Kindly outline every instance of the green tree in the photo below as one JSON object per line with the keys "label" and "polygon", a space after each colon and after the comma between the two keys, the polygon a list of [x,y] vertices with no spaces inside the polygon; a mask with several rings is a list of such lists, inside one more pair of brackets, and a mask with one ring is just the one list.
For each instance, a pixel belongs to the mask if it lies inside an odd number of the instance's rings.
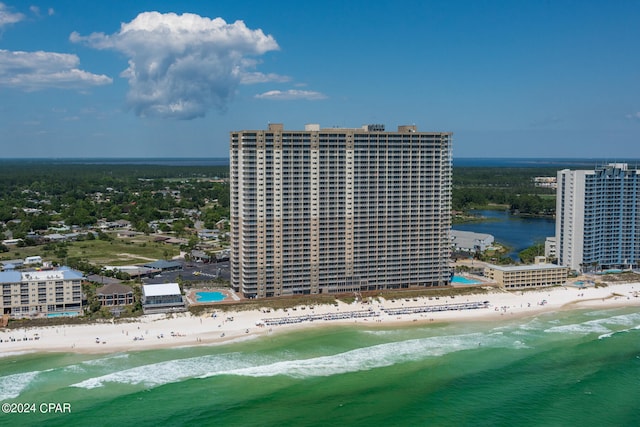
{"label": "green tree", "polygon": [[179,220],[173,222],[172,227],[173,232],[177,235],[180,236],[184,235],[186,229],[185,222],[181,220]]}
{"label": "green tree", "polygon": [[526,264],[532,264],[535,260],[535,256],[544,256],[545,248],[545,243],[538,243],[520,252],[519,253],[519,257],[522,262]]}

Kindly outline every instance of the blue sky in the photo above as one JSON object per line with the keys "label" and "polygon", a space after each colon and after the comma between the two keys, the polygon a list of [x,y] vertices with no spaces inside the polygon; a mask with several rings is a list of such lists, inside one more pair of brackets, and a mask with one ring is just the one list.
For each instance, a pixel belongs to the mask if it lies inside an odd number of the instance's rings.
{"label": "blue sky", "polygon": [[265,129],[268,123],[283,123],[287,129],[302,129],[306,123],[318,123],[324,127],[356,127],[371,123],[383,123],[390,131],[402,124],[416,124],[421,131],[454,131],[454,157],[589,157],[615,160],[640,157],[640,1],[348,1],[53,1],[0,0],[0,157],[228,157],[230,130]]}

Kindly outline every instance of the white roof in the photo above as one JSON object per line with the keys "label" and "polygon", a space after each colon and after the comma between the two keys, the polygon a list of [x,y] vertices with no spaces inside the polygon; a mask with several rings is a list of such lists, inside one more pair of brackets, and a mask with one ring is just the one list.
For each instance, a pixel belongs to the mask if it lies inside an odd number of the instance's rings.
{"label": "white roof", "polygon": [[469,231],[457,230],[452,229],[450,230],[451,236],[455,236],[457,238],[475,239],[479,239],[484,240],[488,238],[493,238],[494,236],[490,234],[482,233],[478,233]]}
{"label": "white roof", "polygon": [[23,280],[31,280],[35,281],[37,280],[42,281],[56,279],[64,279],[64,275],[62,271],[31,271],[22,273]]}
{"label": "white roof", "polygon": [[163,284],[155,284],[143,285],[143,292],[145,296],[152,296],[175,295],[181,295],[181,292],[178,283],[167,283]]}
{"label": "white roof", "polygon": [[25,272],[21,272],[21,281],[25,282],[32,281],[61,280],[65,280],[82,279],[83,275],[80,271],[74,270],[67,267],[62,267],[55,270],[29,271]]}
{"label": "white roof", "polygon": [[503,266],[499,265],[487,264],[486,267],[501,271],[508,272],[518,271],[537,270],[567,269],[567,266],[560,266],[555,264],[545,263],[540,263],[538,264],[519,265]]}

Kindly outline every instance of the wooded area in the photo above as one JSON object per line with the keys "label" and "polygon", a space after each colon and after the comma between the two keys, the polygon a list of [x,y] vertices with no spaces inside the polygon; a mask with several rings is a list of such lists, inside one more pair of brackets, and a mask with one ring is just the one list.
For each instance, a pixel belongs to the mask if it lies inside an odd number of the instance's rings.
{"label": "wooded area", "polygon": [[3,232],[9,232],[11,238],[25,239],[28,233],[42,231],[56,224],[76,225],[81,227],[95,225],[100,218],[107,221],[128,220],[136,231],[148,232],[150,221],[173,218],[172,227],[178,234],[192,224],[193,220],[185,213],[189,210],[200,210],[199,219],[204,222],[204,228],[211,228],[222,218],[228,218],[229,204],[228,166],[221,167],[108,164],[87,164],[47,161],[3,161],[0,170],[0,223],[4,223]]}
{"label": "wooded area", "polygon": [[521,214],[545,216],[552,216],[555,212],[555,189],[536,187],[533,178],[542,176],[555,177],[557,172],[557,168],[552,168],[472,167],[456,167],[453,172],[452,206],[454,210],[465,211],[469,209],[486,207],[490,205],[504,205],[512,211],[517,211]]}
{"label": "wooded area", "polygon": [[[224,178],[228,177],[228,166],[175,166],[128,164],[87,164],[41,160],[37,161],[3,161],[0,170],[0,222],[6,223],[4,231],[9,230],[13,238],[25,238],[29,231],[45,230],[54,222],[83,226],[94,225],[101,217],[109,221],[127,219],[137,231],[147,232],[150,221],[170,218],[182,220],[173,222],[174,232],[189,226],[191,220],[185,217],[184,210],[194,209],[201,210],[201,219],[208,228],[229,214],[229,184]],[[555,176],[556,168],[511,168],[457,167],[453,174],[452,209],[460,211],[492,205],[503,205],[522,214],[541,215],[553,215],[555,208],[555,189],[534,187],[533,180],[534,176]],[[180,197],[171,197],[171,192],[179,192]]]}
{"label": "wooded area", "polygon": [[[194,220],[200,221],[203,228],[213,229],[219,220],[229,218],[230,190],[228,180],[229,166],[184,166],[118,163],[84,163],[65,160],[5,160],[0,162],[0,230],[6,239],[22,239],[20,245],[27,246],[31,245],[30,233],[40,233],[58,226],[77,226],[81,228],[93,226],[100,220],[111,222],[121,220],[129,221],[133,230],[145,233],[152,232],[150,224],[157,223],[159,231],[170,232],[181,237],[193,237]],[[495,205],[503,206],[522,214],[549,216],[555,212],[555,189],[539,188],[534,185],[533,178],[537,176],[555,176],[556,168],[522,168],[456,167],[453,174],[452,208],[458,212]],[[7,251],[6,247],[0,246],[0,251]]]}

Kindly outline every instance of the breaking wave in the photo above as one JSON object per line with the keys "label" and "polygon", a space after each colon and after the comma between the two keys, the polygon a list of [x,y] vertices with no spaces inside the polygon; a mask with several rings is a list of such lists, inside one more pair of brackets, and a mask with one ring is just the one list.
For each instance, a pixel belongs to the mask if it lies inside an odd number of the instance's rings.
{"label": "breaking wave", "polygon": [[428,357],[438,357],[449,353],[486,346],[512,347],[514,344],[511,339],[500,333],[486,334],[475,333],[461,335],[425,338],[376,345],[331,355],[296,360],[296,354],[290,354],[291,360],[284,360],[280,358],[260,356],[250,356],[240,353],[204,356],[156,363],[132,368],[85,380],[71,386],[89,389],[101,387],[108,383],[118,383],[154,387],[191,378],[206,378],[214,376],[229,375],[261,377],[282,375],[294,378],[304,378],[318,376],[328,376],[389,366],[400,363],[419,360]]}
{"label": "breaking wave", "polygon": [[27,372],[0,377],[0,401],[3,401],[16,398],[22,393],[42,371],[34,371],[30,372]]}

